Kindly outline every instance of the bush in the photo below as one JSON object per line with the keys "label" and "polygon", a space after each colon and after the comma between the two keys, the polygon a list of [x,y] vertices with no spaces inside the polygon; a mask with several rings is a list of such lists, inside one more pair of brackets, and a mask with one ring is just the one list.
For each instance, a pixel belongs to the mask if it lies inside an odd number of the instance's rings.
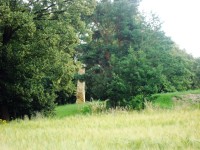
{"label": "bush", "polygon": [[2,124],[6,124],[7,123],[6,120],[4,120],[0,119],[0,126]]}
{"label": "bush", "polygon": [[127,107],[130,107],[132,109],[139,110],[144,109],[144,105],[145,99],[143,95],[138,95],[136,96],[131,98],[127,105],[129,106]]}
{"label": "bush", "polygon": [[97,100],[99,101],[93,101],[91,102],[87,105],[82,108],[82,113],[84,114],[88,114],[99,113],[106,112],[107,108],[107,104],[106,106],[107,101],[103,101]]}
{"label": "bush", "polygon": [[81,113],[84,114],[91,114],[92,112],[91,106],[89,105],[84,106],[81,110]]}

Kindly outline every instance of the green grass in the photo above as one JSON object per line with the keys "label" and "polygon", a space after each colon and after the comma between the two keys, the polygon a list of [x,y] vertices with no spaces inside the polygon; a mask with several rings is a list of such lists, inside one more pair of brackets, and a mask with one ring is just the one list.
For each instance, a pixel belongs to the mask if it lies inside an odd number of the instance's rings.
{"label": "green grass", "polygon": [[[152,95],[151,99],[153,100],[153,106],[166,109],[170,109],[174,108],[174,104],[175,105],[172,99],[174,97],[178,97],[182,95],[191,94],[200,94],[200,89],[198,90],[193,90],[180,92],[168,93],[160,94],[156,94]],[[74,104],[70,104],[61,106],[57,106],[55,110],[55,117],[58,118],[62,118],[70,116],[80,115],[90,113],[91,110],[88,109],[90,109],[89,107],[91,103],[86,103],[84,104],[77,104],[79,105]],[[101,102],[94,102],[93,105],[94,107],[97,104],[103,103]]]}
{"label": "green grass", "polygon": [[98,113],[105,112],[106,110],[106,102],[98,101],[95,101],[91,102],[87,102],[83,104],[69,104],[61,106],[57,106],[55,109],[55,118],[62,118],[71,116],[82,115],[90,114],[94,113]]}
{"label": "green grass", "polygon": [[55,115],[57,118],[61,118],[65,117],[70,116],[78,115],[86,113],[87,109],[86,111],[88,104],[89,103],[84,103],[86,104],[70,104],[61,106],[57,106],[55,110]]}
{"label": "green grass", "polygon": [[[171,97],[187,94],[199,94],[200,90],[195,91],[170,93],[154,95],[154,101],[153,105],[157,105],[166,108],[174,108],[172,109],[157,109],[154,107],[149,107],[142,111],[133,111],[111,110],[109,112],[96,114],[92,113],[89,115],[82,115],[88,112],[88,106],[91,104],[58,106],[56,109],[56,116],[53,118],[49,118],[37,117],[31,120],[26,119],[24,120],[17,120],[7,123],[0,124],[0,149],[3,150],[47,150],[63,150],[67,149],[74,150],[119,150],[123,149],[130,150],[136,149],[137,150],[180,150],[200,150],[200,123],[199,119],[200,115],[200,109],[195,107],[191,109],[184,108],[172,107],[174,105]],[[95,103],[92,105],[95,109],[100,107],[99,103]]]}
{"label": "green grass", "polygon": [[157,107],[162,108],[172,109],[175,105],[175,103],[174,103],[172,98],[175,97],[180,97],[181,95],[194,94],[200,94],[200,89],[196,90],[192,90],[180,92],[169,93],[161,94],[154,94],[151,98],[153,101],[153,105]]}

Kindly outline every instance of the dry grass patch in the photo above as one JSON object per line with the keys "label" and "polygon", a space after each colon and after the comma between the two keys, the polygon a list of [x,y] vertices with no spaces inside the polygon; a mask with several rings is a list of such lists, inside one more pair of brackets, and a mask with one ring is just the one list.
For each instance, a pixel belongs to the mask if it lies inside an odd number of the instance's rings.
{"label": "dry grass patch", "polygon": [[148,110],[141,112],[115,112],[107,114],[69,117],[61,119],[41,119],[20,121],[16,121],[0,126],[0,141],[1,149],[12,150],[19,150],[23,149],[26,150],[54,149],[58,150],[67,149],[103,150],[110,149],[146,149],[144,150],[150,149],[154,150],[159,149],[189,149],[187,150],[196,149],[200,149],[200,120],[199,122],[200,112],[199,108],[194,110],[152,110]]}

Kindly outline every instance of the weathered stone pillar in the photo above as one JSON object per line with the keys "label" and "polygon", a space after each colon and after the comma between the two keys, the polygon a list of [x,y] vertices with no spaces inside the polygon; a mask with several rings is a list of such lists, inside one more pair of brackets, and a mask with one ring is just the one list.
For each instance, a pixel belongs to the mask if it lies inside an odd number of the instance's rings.
{"label": "weathered stone pillar", "polygon": [[[85,103],[85,81],[78,80],[77,84],[76,99],[76,103],[80,104],[81,103]],[[82,68],[79,69],[78,74],[81,75],[85,74],[85,65],[82,65]]]}

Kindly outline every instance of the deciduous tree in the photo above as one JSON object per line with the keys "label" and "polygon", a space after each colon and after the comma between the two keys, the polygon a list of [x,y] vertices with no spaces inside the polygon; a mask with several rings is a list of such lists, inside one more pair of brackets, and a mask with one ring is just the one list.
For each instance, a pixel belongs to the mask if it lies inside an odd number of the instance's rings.
{"label": "deciduous tree", "polygon": [[84,17],[91,14],[95,6],[95,1],[91,0],[75,0],[77,1],[68,0],[0,0],[0,79],[0,105],[4,107],[4,113],[9,114],[13,117],[23,116],[25,114],[30,115],[37,111],[47,114],[53,110],[55,103],[56,94],[60,91],[64,91],[70,95],[74,92],[73,77],[77,67],[74,63],[73,58],[75,53],[74,49],[80,42],[80,36],[85,35],[88,31],[83,20]]}

